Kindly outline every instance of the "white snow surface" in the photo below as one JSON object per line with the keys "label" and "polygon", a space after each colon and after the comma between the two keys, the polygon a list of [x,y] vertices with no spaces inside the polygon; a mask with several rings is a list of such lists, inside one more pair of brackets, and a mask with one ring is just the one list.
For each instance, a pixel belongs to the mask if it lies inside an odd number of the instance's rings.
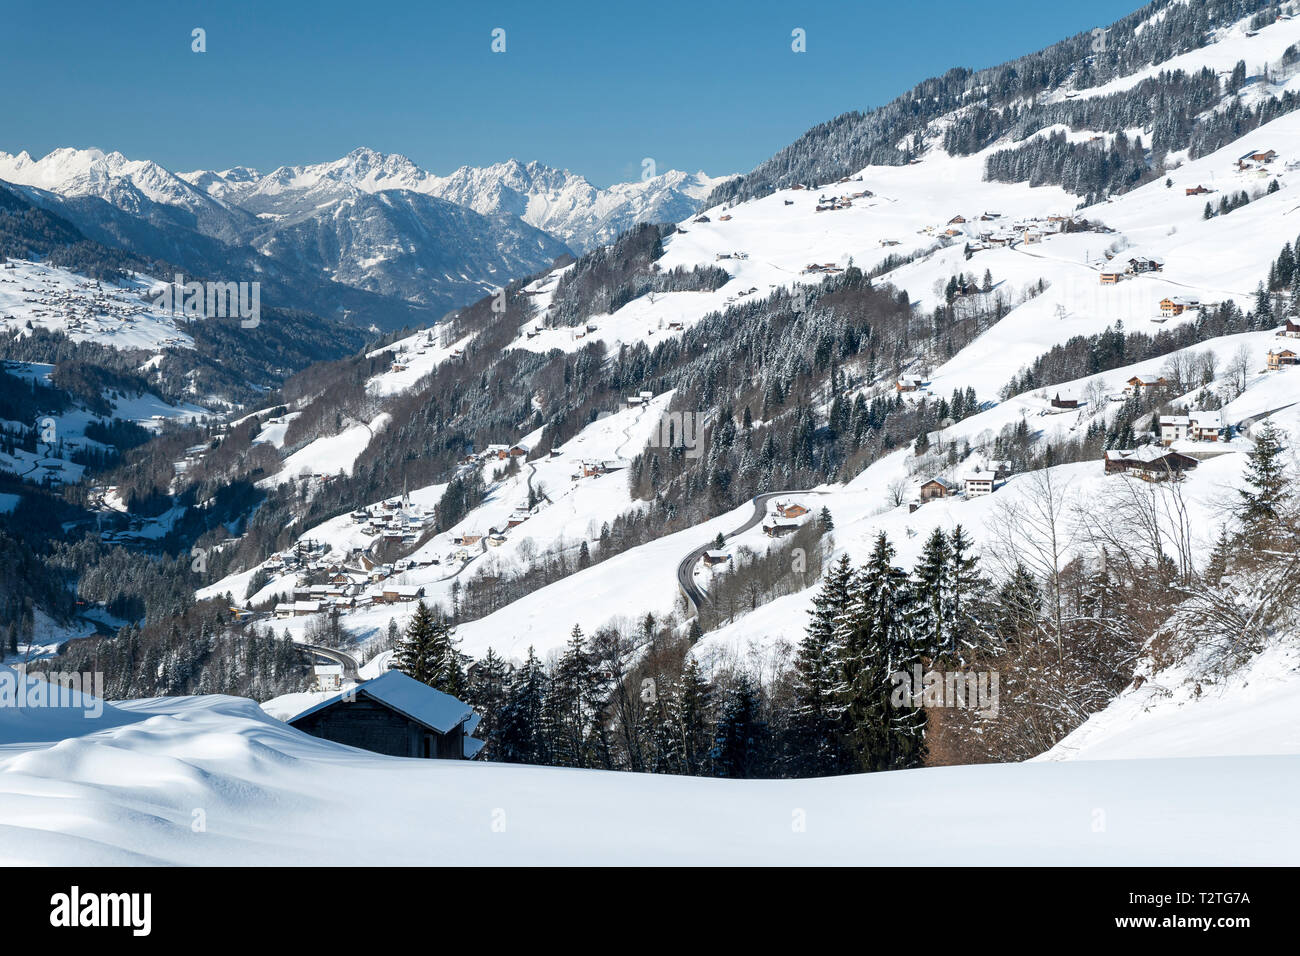
{"label": "white snow surface", "polygon": [[[769,864],[892,864],[901,859],[929,858],[978,864],[1293,864],[1300,847],[1300,827],[1290,795],[1300,783],[1300,758],[1288,756],[1060,762],[930,769],[799,781],[738,781],[386,757],[330,743],[293,730],[245,699],[209,695],[121,702],[99,719],[0,709],[0,862],[8,864],[84,865],[195,864],[218,865]],[[1099,832],[1092,826],[1095,807],[1105,808],[1107,827]]]}

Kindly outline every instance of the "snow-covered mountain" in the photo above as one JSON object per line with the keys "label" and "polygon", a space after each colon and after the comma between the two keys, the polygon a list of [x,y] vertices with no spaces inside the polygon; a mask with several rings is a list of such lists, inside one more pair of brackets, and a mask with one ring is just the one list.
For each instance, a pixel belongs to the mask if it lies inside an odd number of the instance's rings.
{"label": "snow-covered mountain", "polygon": [[485,215],[436,197],[398,188],[373,192],[345,188],[341,195],[311,206],[295,200],[292,211],[269,220],[250,239],[255,248],[273,259],[294,258],[341,284],[431,306],[438,314],[508,284],[511,279],[538,271],[569,251],[562,242],[508,214]]}
{"label": "snow-covered mountain", "polygon": [[672,170],[640,181],[620,183],[601,190],[581,175],[532,162],[524,163],[515,159],[485,167],[464,166],[444,178],[423,170],[405,156],[359,148],[338,160],[313,165],[281,167],[263,176],[242,166],[225,172],[195,171],[181,174],[181,178],[214,197],[231,202],[267,221],[298,216],[352,195],[398,189],[435,196],[487,216],[509,215],[544,231],[580,252],[608,241],[638,222],[673,222],[689,216],[715,187],[731,178]]}
{"label": "snow-covered mountain", "polygon": [[59,148],[36,161],[24,150],[15,155],[0,152],[0,180],[35,188],[70,199],[90,197],[101,199],[129,214],[151,220],[157,207],[179,212],[183,221],[199,233],[232,243],[255,223],[247,213],[199,189],[152,161],[129,159],[119,152],[96,149]]}
{"label": "snow-covered mountain", "polygon": [[448,176],[430,179],[428,188],[435,194],[486,214],[508,212],[563,240],[579,252],[607,242],[638,222],[676,222],[692,214],[717,185],[732,177],[710,177],[703,172],[689,173],[673,170],[639,181],[620,183],[601,190],[580,175],[531,162],[526,164],[512,160],[487,167],[462,167]]}
{"label": "snow-covered mountain", "polygon": [[[420,598],[452,618],[461,650],[477,660],[557,661],[581,634],[619,641],[614,666],[670,646],[726,690],[752,675],[789,759],[801,756],[790,662],[823,604],[824,570],[840,559],[861,570],[885,540],[897,589],[917,597],[955,593],[954,578],[930,588],[920,569],[960,529],[983,577],[961,654],[1003,675],[1004,716],[933,762],[1044,760],[1014,766],[949,768],[796,784],[840,831],[839,798],[906,806],[934,845],[999,844],[1004,862],[1041,860],[1049,852],[1084,861],[1285,859],[1300,842],[1278,799],[1258,802],[1215,781],[1296,776],[1297,592],[1273,588],[1292,609],[1267,616],[1268,640],[1253,648],[1231,615],[1276,599],[1223,551],[1255,452],[1275,430],[1290,449],[1300,445],[1300,274],[1294,250],[1300,169],[1300,19],[1205,3],[1165,3],[1114,26],[1108,57],[1092,57],[1087,34],[1034,55],[1041,69],[951,72],[880,110],[826,123],[671,227],[646,227],[532,280],[499,309],[483,298],[440,323],[332,364],[192,444],[156,499],[206,516],[219,553],[194,594],[222,637],[261,627],[313,646],[328,632],[369,678],[383,671]],[[568,173],[514,162],[435,178],[402,157],[359,150],[336,162],[273,171],[189,172],[184,182],[259,219],[252,239],[275,260],[295,255],[338,281],[411,295],[410,277],[454,269],[422,234],[471,230],[479,217],[505,217],[524,246],[535,228],[600,230],[632,209],[710,188],[707,178],[676,175],[602,191]],[[680,788],[650,778],[536,771],[560,835],[544,851],[596,858],[568,805],[646,804],[650,829],[682,825],[659,806],[714,809],[713,781]],[[247,706],[190,697],[122,708],[159,717],[133,744],[165,768],[176,751],[168,721],[181,715],[216,732],[250,734],[297,758],[300,776],[259,775],[268,791],[314,792],[317,760],[337,768],[342,755],[271,725]],[[398,805],[425,806],[430,779],[352,756],[357,782],[325,782],[344,801],[386,791]],[[891,851],[893,839],[860,814],[846,841],[821,843],[809,860]],[[1036,696],[1044,647],[1070,670],[1046,708]],[[950,651],[901,615],[874,634],[905,632],[931,663]],[[733,780],[727,803],[760,820],[778,811],[747,784]],[[1108,845],[1072,808],[1122,806]],[[1178,632],[1191,596],[1222,602],[1222,616]],[[445,770],[453,800],[477,799],[479,767]],[[706,454],[679,453],[665,426],[695,420]],[[281,824],[295,846],[320,823],[289,801]],[[1190,840],[1168,807],[1216,822],[1215,840]],[[990,795],[1020,785],[1057,802],[1005,808]],[[936,704],[926,741],[953,741],[962,724]],[[56,763],[30,734],[11,771]],[[183,694],[220,672],[217,659],[174,678]],[[420,855],[381,828],[367,852]],[[1124,469],[1164,454],[1183,456],[1176,473]],[[158,857],[184,863],[207,852],[160,840]],[[740,842],[753,860],[802,858],[759,842]],[[120,789],[88,794],[111,813],[134,781],[108,781]],[[235,482],[265,497],[223,501],[210,488]],[[23,832],[21,845],[49,860],[68,852]],[[295,691],[266,711],[287,718],[307,695]],[[710,848],[723,822],[681,831]],[[140,639],[168,647],[165,623],[149,622]],[[8,300],[34,311],[26,272]],[[244,786],[245,771],[209,762],[202,767]],[[253,860],[281,851],[278,837],[246,849]],[[99,739],[62,748],[93,763]],[[467,290],[496,279],[486,272],[459,274]],[[482,848],[468,839],[448,845],[469,859]],[[1189,438],[1191,417],[1220,425]],[[1199,632],[1209,655],[1185,652]]]}

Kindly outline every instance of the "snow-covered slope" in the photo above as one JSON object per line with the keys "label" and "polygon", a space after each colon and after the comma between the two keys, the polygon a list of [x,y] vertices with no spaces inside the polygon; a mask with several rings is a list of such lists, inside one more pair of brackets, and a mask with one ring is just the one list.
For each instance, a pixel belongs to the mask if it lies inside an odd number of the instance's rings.
{"label": "snow-covered slope", "polygon": [[[1300,834],[1290,795],[1300,783],[1300,758],[1292,756],[1053,763],[947,768],[801,781],[736,781],[382,757],[306,736],[266,715],[249,700],[214,696],[121,702],[98,719],[66,716],[55,727],[50,709],[0,708],[0,860],[8,864],[101,865],[146,864],[441,864],[862,864],[899,858],[977,860],[982,864],[1280,864],[1294,861]],[[1187,819],[1196,820],[1197,839],[1188,839]],[[1097,828],[1095,808],[1104,808],[1105,826]]]}
{"label": "snow-covered slope", "polygon": [[[1173,317],[1161,313],[1160,300],[1173,296],[1252,307],[1255,287],[1284,243],[1300,232],[1294,163],[1300,162],[1300,112],[1270,121],[1247,138],[1170,170],[1169,176],[1085,209],[1060,187],[984,181],[984,159],[1007,142],[968,157],[952,157],[932,147],[917,164],[867,167],[842,183],[794,189],[684,219],[665,243],[662,268],[721,265],[733,278],[717,292],[680,292],[642,296],[580,328],[544,328],[555,272],[529,287],[538,313],[523,325],[511,348],[572,351],[598,341],[607,348],[676,336],[709,313],[774,290],[818,284],[824,273],[804,271],[810,263],[865,269],[907,259],[877,280],[891,282],[926,312],[942,301],[944,283],[953,275],[992,273],[993,291],[1011,310],[953,358],[913,368],[928,381],[924,395],[943,397],[971,387],[986,409],[931,436],[938,445],[970,443],[972,456],[956,466],[899,451],[874,463],[846,484],[818,489],[836,524],[835,547],[862,562],[876,533],[884,529],[909,566],[931,528],[962,523],[984,547],[1001,512],[1033,493],[1034,475],[1018,475],[990,497],[934,501],[915,513],[893,501],[899,485],[906,503],[923,480],[938,474],[955,479],[990,454],[992,441],[1004,428],[1026,420],[1041,441],[1079,434],[1092,420],[1112,421],[1127,377],[1158,374],[1167,356],[1059,385],[1059,390],[1098,399],[1066,414],[1056,414],[1042,389],[1003,400],[1001,391],[1022,368],[1058,343],[1103,331],[1119,320],[1127,330],[1153,334],[1197,321],[1197,308]],[[748,505],[695,529],[653,542],[538,591],[487,618],[461,626],[467,650],[478,654],[490,647],[519,658],[531,644],[543,655],[562,646],[575,622],[585,629],[636,613],[681,614],[675,562],[720,531],[729,533],[749,515]],[[1228,364],[1244,348],[1252,366],[1243,394],[1228,404],[1224,418],[1235,425],[1298,400],[1295,369],[1263,374],[1267,351],[1278,346],[1272,331],[1205,341],[1186,351],[1215,353],[1219,376],[1210,386],[1228,394]],[[811,587],[707,635],[697,654],[726,655],[798,641],[807,619]],[[1185,492],[1197,510],[1198,553],[1205,554],[1217,530],[1223,489],[1237,483],[1249,441],[1242,440],[1189,476]],[[1117,493],[1098,461],[1052,468],[1050,477],[1081,502]],[[485,512],[468,516],[459,530],[482,531],[499,524],[521,499],[522,483],[514,482]],[[1163,270],[1102,284],[1108,253],[1118,261],[1138,254],[1162,260]],[[524,527],[534,548],[574,543],[575,525],[548,529],[545,505]],[[1224,194],[1246,191],[1253,201],[1227,214],[1204,219],[1205,195],[1186,195],[1201,183]],[[406,613],[387,608],[356,616],[358,634],[376,634],[391,615],[404,622]],[[1246,146],[1277,151],[1269,163],[1237,163]],[[575,513],[598,527],[618,501]],[[407,577],[435,601],[448,596],[433,579]],[[494,560],[510,558],[524,528],[516,528]],[[1300,421],[1284,411],[1274,421],[1300,438]],[[1272,33],[1298,29],[1287,20],[1259,33],[1273,44]],[[1070,218],[1093,226],[1082,231],[1056,231]],[[740,544],[764,546],[756,528]],[[820,213],[833,196],[850,200]],[[614,473],[599,481],[622,484]],[[1219,56],[1211,46],[1197,56]]]}
{"label": "snow-covered slope", "polygon": [[1139,759],[1153,757],[1206,757],[1236,755],[1300,754],[1300,647],[1284,640],[1268,648],[1228,681],[1212,683],[1182,664],[1148,677],[1092,717],[1037,760],[1043,761]]}

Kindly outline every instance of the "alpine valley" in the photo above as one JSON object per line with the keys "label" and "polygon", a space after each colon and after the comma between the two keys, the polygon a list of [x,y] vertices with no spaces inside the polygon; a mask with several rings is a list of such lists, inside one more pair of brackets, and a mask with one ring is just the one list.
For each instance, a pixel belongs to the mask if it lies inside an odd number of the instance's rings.
{"label": "alpine valley", "polygon": [[[1157,0],[1114,23],[989,69],[954,68],[873,109],[826,118],[744,175],[669,172],[600,189],[579,174],[515,160],[435,176],[403,156],[360,149],[320,165],[179,172],[96,148],[0,156],[0,674],[21,688],[49,673],[102,673],[104,709],[92,722],[68,708],[0,707],[0,859],[53,863],[447,862],[844,863],[930,851],[1001,863],[1294,863],[1300,842],[1300,530],[1300,5],[1259,0]],[[396,760],[304,729],[343,693],[397,671],[454,699],[469,761]],[[175,275],[196,283],[260,281],[260,322],[179,314],[156,303]],[[467,821],[495,806],[517,807],[509,841]],[[190,838],[190,810],[208,807],[206,841]],[[819,821],[792,842],[791,806]],[[1109,829],[1088,825],[1090,807],[1107,807]]]}

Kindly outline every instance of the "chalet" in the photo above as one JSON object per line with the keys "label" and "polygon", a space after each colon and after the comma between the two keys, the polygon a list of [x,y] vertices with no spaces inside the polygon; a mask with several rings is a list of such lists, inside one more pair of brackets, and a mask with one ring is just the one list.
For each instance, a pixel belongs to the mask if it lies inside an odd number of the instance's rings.
{"label": "chalet", "polygon": [[1288,349],[1281,349],[1274,351],[1269,349],[1269,367],[1270,371],[1277,371],[1285,365],[1292,365],[1296,364],[1296,356],[1295,352]]}
{"label": "chalet", "polygon": [[531,516],[526,512],[514,512],[508,517],[506,525],[507,529],[511,529],[520,525],[526,521]]}
{"label": "chalet", "polygon": [[924,385],[924,380],[921,376],[909,374],[901,376],[896,385],[897,391],[902,392],[914,392],[920,389]]}
{"label": "chalet", "polygon": [[1294,338],[1300,338],[1300,324],[1291,318],[1288,318],[1284,327],[1278,333],[1279,336]]}
{"label": "chalet", "polygon": [[1195,458],[1154,445],[1148,445],[1135,449],[1119,449],[1106,451],[1104,461],[1104,474],[1109,475],[1132,472],[1145,480],[1162,480],[1179,477],[1185,471],[1193,469],[1199,464]]}
{"label": "chalet", "polygon": [[389,670],[381,676],[359,684],[301,713],[286,723],[312,736],[390,756],[420,758],[471,759],[483,748],[483,742],[470,736],[481,721],[470,705],[395,670]]}
{"label": "chalet", "polygon": [[342,664],[334,664],[320,665],[314,665],[314,682],[313,689],[317,691],[336,691],[341,689],[343,674]]}
{"label": "chalet", "polygon": [[1078,409],[1080,402],[1078,398],[1067,392],[1057,391],[1050,400],[1051,407],[1061,409]]}
{"label": "chalet", "polygon": [[1125,273],[1123,270],[1112,265],[1108,265],[1100,271],[1099,278],[1101,284],[1117,284]]}
{"label": "chalet", "polygon": [[1171,415],[1159,417],[1158,426],[1161,443],[1166,446],[1170,445],[1174,442],[1188,438],[1191,430],[1191,416],[1182,415],[1178,416]]}
{"label": "chalet", "polygon": [[719,217],[719,221],[725,222],[726,221],[730,221],[732,218],[732,216],[728,214],[727,215],[723,215]]}
{"label": "chalet", "polygon": [[1146,375],[1138,375],[1130,378],[1126,383],[1126,390],[1134,393],[1156,388],[1166,387],[1168,384],[1167,380],[1162,376]]}
{"label": "chalet", "polygon": [[408,603],[416,600],[423,595],[423,588],[405,585],[386,585],[382,591],[380,597],[385,604],[401,603]]}
{"label": "chalet", "polygon": [[1193,196],[1211,193],[1213,191],[1199,184],[1194,187],[1189,187],[1185,189],[1185,196]]}
{"label": "chalet", "polygon": [[1267,357],[1267,366],[1269,370],[1279,370],[1283,367],[1297,364],[1297,353],[1289,349],[1276,350],[1269,350]]}
{"label": "chalet", "polygon": [[797,518],[809,513],[809,509],[801,504],[790,502],[777,502],[775,505],[775,510],[780,517],[787,518]]}
{"label": "chalet", "polygon": [[923,483],[920,487],[920,499],[923,503],[938,498],[950,497],[956,494],[959,489],[956,483],[941,477],[935,477]]}
{"label": "chalet", "polygon": [[954,216],[948,221],[948,225],[965,224],[967,220],[959,214]]}
{"label": "chalet", "polygon": [[763,523],[762,530],[767,536],[774,538],[792,534],[799,529],[800,524],[798,520],[780,517],[770,517]]}
{"label": "chalet", "polygon": [[321,610],[322,602],[314,600],[298,600],[290,603],[280,603],[276,605],[275,612],[276,617],[281,619],[304,616],[317,613]]}
{"label": "chalet", "polygon": [[506,454],[510,457],[527,457],[530,452],[529,446],[521,443],[511,446]]}
{"label": "chalet", "polygon": [[1243,166],[1247,163],[1258,163],[1263,164],[1271,162],[1278,154],[1273,149],[1268,149],[1249,152],[1238,159],[1238,166]]}
{"label": "chalet", "polygon": [[1160,271],[1163,267],[1163,261],[1157,258],[1146,256],[1135,256],[1126,258],[1126,272],[1133,275]]}
{"label": "chalet", "polygon": [[487,537],[486,542],[489,547],[499,547],[506,543],[507,539],[505,535],[499,532],[495,532]]}
{"label": "chalet", "polygon": [[995,489],[998,472],[983,468],[977,468],[965,476],[963,481],[966,498],[980,497],[992,493]]}
{"label": "chalet", "polygon": [[1181,315],[1185,310],[1199,308],[1200,304],[1198,299],[1185,296],[1163,298],[1160,303],[1160,311],[1163,316],[1170,317]]}
{"label": "chalet", "polygon": [[706,567],[712,567],[730,561],[731,556],[724,551],[716,550],[708,550],[703,555],[702,560]]}
{"label": "chalet", "polygon": [[1195,441],[1206,442],[1217,442],[1226,428],[1222,412],[1217,410],[1209,411],[1195,411],[1190,416],[1190,431],[1189,436]]}

